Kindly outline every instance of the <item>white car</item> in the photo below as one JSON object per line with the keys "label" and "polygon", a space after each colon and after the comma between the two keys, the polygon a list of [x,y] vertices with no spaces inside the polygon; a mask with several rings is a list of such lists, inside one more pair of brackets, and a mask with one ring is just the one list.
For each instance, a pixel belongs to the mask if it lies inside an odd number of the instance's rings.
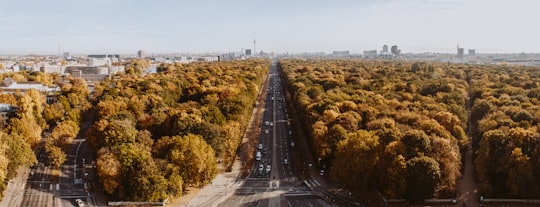
{"label": "white car", "polygon": [[263,149],[263,145],[262,144],[258,144],[258,149],[261,150]]}
{"label": "white car", "polygon": [[76,199],[75,202],[77,203],[78,207],[82,207],[85,206],[84,202],[80,199]]}
{"label": "white car", "polygon": [[273,126],[273,122],[270,122],[269,125],[272,126]]}
{"label": "white car", "polygon": [[261,164],[259,166],[259,171],[262,172],[264,170],[264,166],[265,165]]}
{"label": "white car", "polygon": [[260,161],[261,159],[261,152],[259,151],[257,151],[256,156],[256,161]]}
{"label": "white car", "polygon": [[283,164],[286,165],[288,165],[288,159],[286,158],[283,159]]}
{"label": "white car", "polygon": [[271,165],[268,164],[266,167],[266,172],[270,172],[271,170]]}
{"label": "white car", "polygon": [[269,132],[269,130],[265,130],[265,134],[268,134]]}

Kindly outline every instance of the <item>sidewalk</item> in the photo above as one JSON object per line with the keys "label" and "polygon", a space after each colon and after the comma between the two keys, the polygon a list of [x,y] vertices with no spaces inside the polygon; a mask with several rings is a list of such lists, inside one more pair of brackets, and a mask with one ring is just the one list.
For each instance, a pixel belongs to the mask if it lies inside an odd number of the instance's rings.
{"label": "sidewalk", "polygon": [[243,184],[243,179],[240,179],[239,176],[242,169],[242,162],[237,158],[232,168],[231,172],[222,173],[217,175],[210,184],[204,187],[199,191],[197,196],[190,201],[186,206],[192,207],[203,206],[205,207],[210,206],[216,206],[220,203],[227,199],[229,196],[233,195],[235,190]]}
{"label": "sidewalk", "polygon": [[24,196],[26,184],[27,178],[28,180],[28,175],[29,169],[27,168],[21,167],[18,171],[16,177],[12,178],[8,183],[6,190],[4,192],[3,198],[1,202],[0,203],[0,207],[7,207],[20,206],[22,202]]}

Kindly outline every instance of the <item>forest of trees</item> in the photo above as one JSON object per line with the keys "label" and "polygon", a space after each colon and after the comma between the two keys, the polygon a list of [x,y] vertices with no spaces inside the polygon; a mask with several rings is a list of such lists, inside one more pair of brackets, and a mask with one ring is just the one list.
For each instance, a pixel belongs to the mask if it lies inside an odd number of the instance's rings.
{"label": "forest of trees", "polygon": [[280,67],[284,72],[285,85],[291,93],[294,104],[304,120],[303,127],[311,135],[309,140],[316,155],[322,158],[322,167],[328,166],[332,180],[354,187],[376,186],[387,198],[405,198],[410,201],[415,201],[433,197],[450,196],[454,193],[456,181],[461,175],[461,152],[468,144],[466,133],[467,121],[466,103],[468,84],[465,80],[465,72],[461,69],[443,65],[389,61],[301,60],[280,60]]}
{"label": "forest of trees", "polygon": [[[308,134],[314,155],[322,158],[321,164],[333,180],[354,187],[376,186],[387,198],[405,198],[412,202],[433,197],[455,197],[456,181],[462,173],[462,153],[470,143],[475,151],[474,166],[480,193],[487,197],[540,198],[540,68],[534,67],[499,65],[473,65],[387,61],[339,60],[296,60],[280,60],[285,86],[292,96],[292,103],[304,123],[299,123]],[[206,185],[217,173],[222,165],[224,170],[230,166],[245,130],[265,76],[268,72],[270,60],[260,60],[160,65],[157,74],[144,74],[143,70],[150,63],[146,60],[135,60],[125,63],[126,71],[96,85],[92,94],[83,79],[64,79],[56,74],[25,72],[0,74],[0,79],[10,77],[17,81],[35,81],[50,85],[56,84],[61,87],[56,102],[46,103],[44,94],[32,90],[26,93],[0,94],[0,102],[17,106],[17,112],[9,122],[0,128],[0,192],[4,191],[7,181],[16,175],[18,168],[34,166],[39,142],[45,137],[44,151],[48,154],[48,165],[58,167],[66,160],[65,152],[85,121],[93,123],[86,135],[97,156],[98,177],[106,192],[118,200],[155,201],[181,196],[186,187]],[[472,143],[468,142],[467,131],[471,133]]]}
{"label": "forest of trees", "polygon": [[[540,68],[536,67],[500,65],[473,65],[385,61],[323,60],[282,60],[280,64],[287,88],[293,94],[292,101],[304,119],[303,128],[311,135],[309,140],[316,155],[323,158],[323,164],[329,167],[331,178],[338,182],[345,181],[353,187],[375,186],[388,198],[403,198],[414,201],[426,198],[450,196],[454,194],[456,180],[461,174],[462,153],[469,143],[466,130],[470,130],[474,154],[475,177],[480,187],[479,193],[486,197],[521,198],[540,198]],[[470,115],[466,112],[470,106]]]}
{"label": "forest of trees", "polygon": [[264,77],[268,70],[270,61],[256,60],[207,63],[175,64],[163,64],[158,67],[159,73],[143,75],[140,65],[145,63],[135,63],[126,68],[125,74],[114,77],[97,85],[91,99],[98,117],[87,133],[88,140],[96,150],[98,156],[97,165],[99,178],[106,192],[119,200],[144,201],[159,201],[171,197],[181,196],[184,189],[189,186],[201,186],[210,182],[218,172],[218,160],[227,169],[236,153],[249,120]]}
{"label": "forest of trees", "polygon": [[[39,143],[42,137],[43,132],[50,128],[45,113],[47,105],[45,96],[36,90],[31,90],[25,93],[5,94],[0,94],[0,103],[17,106],[16,114],[5,124],[0,124],[0,198],[3,197],[3,193],[7,186],[7,182],[12,178],[16,176],[18,171],[22,167],[30,167],[36,164],[37,160],[33,150],[36,150]],[[17,81],[34,81],[49,85],[60,83],[61,78],[57,75],[46,74],[39,72],[30,72],[23,71],[16,73],[6,73],[0,74],[0,80],[9,77]]]}
{"label": "forest of trees", "polygon": [[540,197],[540,97],[540,67],[510,67],[502,65],[479,69],[468,68],[468,77],[471,85],[470,89],[472,106],[471,111],[471,116],[474,146],[478,149],[475,161],[475,168],[480,189],[483,194],[490,197],[535,198]]}

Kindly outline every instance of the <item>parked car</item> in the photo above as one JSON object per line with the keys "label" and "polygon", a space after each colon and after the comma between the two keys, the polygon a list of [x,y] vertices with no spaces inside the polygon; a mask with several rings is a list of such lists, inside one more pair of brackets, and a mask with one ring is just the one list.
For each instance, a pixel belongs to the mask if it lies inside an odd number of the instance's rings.
{"label": "parked car", "polygon": [[288,165],[288,159],[286,158],[283,159],[283,164],[286,165]]}

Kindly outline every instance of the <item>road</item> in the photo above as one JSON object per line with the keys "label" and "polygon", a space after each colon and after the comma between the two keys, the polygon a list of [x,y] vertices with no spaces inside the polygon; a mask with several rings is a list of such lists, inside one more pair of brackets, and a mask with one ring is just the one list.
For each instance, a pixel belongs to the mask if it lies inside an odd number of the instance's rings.
{"label": "road", "polygon": [[[55,170],[50,166],[48,165],[46,152],[43,149],[38,155],[38,159],[39,163],[34,167],[30,169],[30,174],[28,178],[21,206],[76,206],[75,199],[79,198],[80,199],[86,200],[86,193],[85,193],[82,181],[82,175],[75,161],[81,146],[84,141],[83,139],[75,139],[71,144],[69,153],[67,153],[67,160],[61,167],[59,170]],[[59,172],[59,176],[53,176],[53,171]]]}
{"label": "road", "polygon": [[[259,207],[270,206],[332,206],[323,199],[318,193],[311,190],[310,186],[319,184],[317,182],[300,180],[296,175],[296,170],[294,169],[292,151],[294,149],[291,134],[290,124],[281,83],[279,79],[276,63],[273,61],[269,75],[268,88],[262,120],[260,124],[261,130],[259,141],[263,148],[255,150],[260,151],[262,156],[260,161],[255,161],[252,167],[249,175],[241,186],[226,200],[217,206],[255,206]],[[271,170],[267,172],[267,165],[270,165]],[[259,169],[262,164],[262,170]]]}
{"label": "road", "polygon": [[[86,144],[83,135],[85,130],[91,125],[91,121],[87,121],[82,126],[79,134],[68,147],[67,158],[63,165],[58,169],[54,170],[48,163],[47,158],[47,154],[43,148],[38,154],[38,164],[34,167],[30,168],[28,178],[25,186],[23,198],[20,206],[31,206],[35,207],[44,206],[64,207],[77,206],[75,200],[80,199],[90,206],[94,206],[95,202],[93,198],[93,193],[88,193],[93,190],[94,183],[88,181],[96,181],[95,176],[95,169],[93,163],[85,163],[85,158],[90,154],[90,150]],[[59,176],[53,176],[56,172]]]}

